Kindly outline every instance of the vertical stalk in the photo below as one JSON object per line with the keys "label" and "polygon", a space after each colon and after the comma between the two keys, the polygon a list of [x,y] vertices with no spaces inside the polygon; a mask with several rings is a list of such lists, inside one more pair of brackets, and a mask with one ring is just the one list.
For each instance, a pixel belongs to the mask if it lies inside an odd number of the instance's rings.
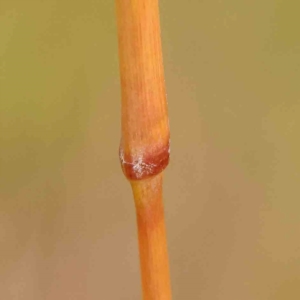
{"label": "vertical stalk", "polygon": [[161,45],[159,15],[158,0],[116,0],[118,31],[122,102],[122,135],[120,145],[120,159],[123,172],[131,184],[135,202],[138,230],[143,296],[144,300],[171,300],[168,259],[162,197],[162,173],[169,161],[169,129],[163,67]]}

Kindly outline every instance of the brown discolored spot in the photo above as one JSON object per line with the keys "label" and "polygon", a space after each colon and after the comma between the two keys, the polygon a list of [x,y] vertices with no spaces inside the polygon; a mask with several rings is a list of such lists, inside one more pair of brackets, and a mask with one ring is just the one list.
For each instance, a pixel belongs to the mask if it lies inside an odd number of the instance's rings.
{"label": "brown discolored spot", "polygon": [[129,180],[140,180],[145,179],[160,173],[165,169],[169,162],[169,143],[164,147],[154,153],[143,153],[139,156],[133,157],[123,152],[121,148],[119,153],[120,157],[120,160],[123,172]]}

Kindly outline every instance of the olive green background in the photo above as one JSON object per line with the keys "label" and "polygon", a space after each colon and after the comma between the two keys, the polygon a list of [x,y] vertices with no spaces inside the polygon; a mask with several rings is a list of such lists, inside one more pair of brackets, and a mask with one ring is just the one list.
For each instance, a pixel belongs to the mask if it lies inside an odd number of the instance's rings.
{"label": "olive green background", "polygon": [[[165,173],[164,196],[173,292],[174,300],[206,299],[213,300],[261,300],[300,299],[300,145],[299,140],[300,118],[300,26],[298,1],[265,0],[227,1],[209,0],[172,1],[160,0],[163,48],[171,130],[171,162]],[[89,299],[128,300],[141,299],[141,294],[134,208],[130,188],[121,171],[118,158],[118,147],[120,136],[120,93],[114,1],[71,0],[1,0],[0,9],[0,299],[15,300]]]}

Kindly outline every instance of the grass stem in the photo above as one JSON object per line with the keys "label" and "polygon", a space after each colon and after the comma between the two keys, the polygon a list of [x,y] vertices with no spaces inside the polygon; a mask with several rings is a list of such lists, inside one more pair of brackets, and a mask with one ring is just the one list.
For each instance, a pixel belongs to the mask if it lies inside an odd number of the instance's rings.
{"label": "grass stem", "polygon": [[163,67],[161,43],[158,0],[116,0],[118,33],[122,102],[122,134],[120,146],[120,159],[123,172],[131,184],[135,202],[138,230],[140,258],[143,293],[143,300],[171,300],[170,280],[162,196],[162,173],[169,161],[169,129]]}

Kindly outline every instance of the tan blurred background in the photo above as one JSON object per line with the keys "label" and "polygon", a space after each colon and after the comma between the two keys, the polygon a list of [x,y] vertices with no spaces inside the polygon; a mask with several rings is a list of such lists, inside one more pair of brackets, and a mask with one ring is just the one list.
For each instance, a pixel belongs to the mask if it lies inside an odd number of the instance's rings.
{"label": "tan blurred background", "polygon": [[[165,207],[174,300],[206,299],[213,300],[261,300],[300,299],[300,157],[299,131],[300,127],[300,39],[299,2],[278,0],[178,1],[160,0],[161,23],[172,140],[170,165],[165,173]],[[50,0],[0,0],[0,292],[0,300],[83,299],[133,300],[141,298],[134,206],[129,186],[120,169],[117,152],[120,136],[120,94],[114,1],[94,0]]]}

